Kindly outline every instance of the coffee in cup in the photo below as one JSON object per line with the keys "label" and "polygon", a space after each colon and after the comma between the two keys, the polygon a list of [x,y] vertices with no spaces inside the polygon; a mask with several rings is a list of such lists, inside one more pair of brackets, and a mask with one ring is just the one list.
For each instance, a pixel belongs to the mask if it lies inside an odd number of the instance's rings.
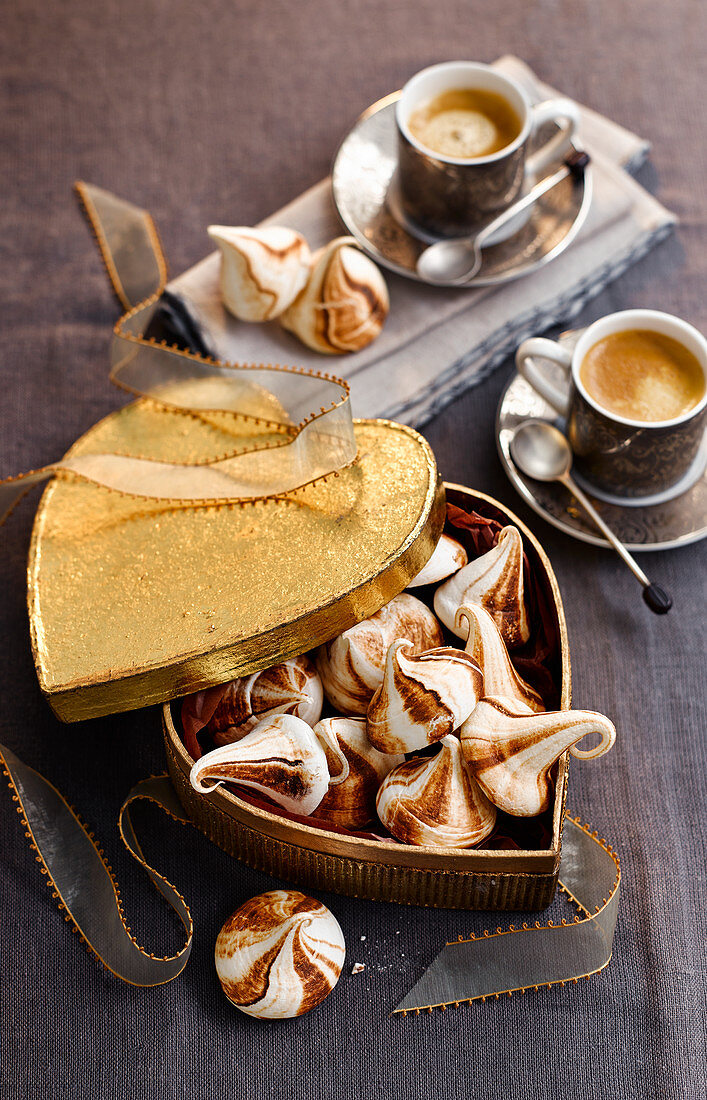
{"label": "coffee in cup", "polygon": [[[679,486],[691,471],[703,439],[707,414],[707,341],[696,329],[678,318],[653,310],[629,310],[607,316],[591,325],[580,337],[572,353],[554,341],[536,337],[523,342],[515,355],[518,372],[565,420],[577,472],[601,493],[640,503],[641,498],[663,497]],[[536,362],[536,358],[548,359],[560,366],[567,376],[568,388],[562,391]]]}
{"label": "coffee in cup", "polygon": [[698,359],[679,340],[660,332],[638,329],[609,333],[587,349],[579,369],[579,377],[587,393],[606,411],[627,418],[649,422],[671,420],[688,414],[705,397],[705,378]]}
{"label": "coffee in cup", "polygon": [[[526,176],[540,177],[571,149],[571,139],[579,122],[579,108],[570,99],[552,99],[532,106],[523,86],[491,66],[470,62],[447,62],[424,69],[407,82],[395,107],[398,138],[397,203],[410,231],[424,239],[467,235],[478,231],[519,198]],[[555,122],[554,133],[545,144],[528,155],[533,136],[543,125]]]}
{"label": "coffee in cup", "polygon": [[472,159],[497,153],[516,140],[522,129],[521,118],[507,98],[496,92],[480,88],[458,88],[446,91],[420,106],[411,114],[408,124],[411,134],[432,152],[459,159]]}

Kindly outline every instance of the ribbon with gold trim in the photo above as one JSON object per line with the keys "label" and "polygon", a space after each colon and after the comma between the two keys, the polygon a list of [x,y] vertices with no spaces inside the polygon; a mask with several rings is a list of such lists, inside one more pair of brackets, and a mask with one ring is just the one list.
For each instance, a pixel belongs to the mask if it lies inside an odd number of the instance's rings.
{"label": "ribbon with gold trim", "polygon": [[347,383],[330,375],[291,367],[226,363],[146,337],[166,281],[166,266],[150,214],[100,189],[81,183],[76,186],[95,234],[116,295],[128,311],[117,323],[111,350],[111,382],[134,397],[148,398],[166,409],[192,415],[215,413],[250,422],[249,443],[203,463],[179,464],[121,454],[89,454],[69,456],[46,467],[0,482],[0,522],[31,487],[63,471],[125,494],[171,502],[220,503],[276,497],[317,480],[352,463],[357,455]]}
{"label": "ribbon with gold trim", "polygon": [[130,791],[119,812],[118,825],[121,837],[130,854],[143,866],[155,886],[178,915],[186,931],[186,943],[174,956],[160,957],[149,952],[135,940],[125,917],[119,887],[96,839],[57,789],[41,775],[18,759],[9,749],[0,744],[0,765],[9,784],[21,823],[54,900],[81,940],[106,968],[127,983],[139,986],[153,986],[169,982],[182,971],[188,960],[191,949],[193,926],[189,908],[178,890],[147,863],[134,830],[130,813],[131,804],[139,800],[151,800],[180,823],[190,823],[167,776],[151,777],[140,782]]}
{"label": "ribbon with gold trim", "polygon": [[[166,280],[166,266],[151,217],[144,211],[96,187],[76,185],[95,234],[116,295],[127,311],[114,329],[111,380],[124,391],[189,415],[217,412],[248,420],[254,427],[250,445],[201,464],[181,465],[117,454],[75,456],[0,484],[0,518],[35,484],[62,470],[131,495],[173,501],[205,503],[256,499],[288,492],[353,462],[356,449],[346,383],[326,375],[289,368],[225,364],[146,337]],[[152,986],[169,982],[184,969],[191,949],[193,927],[189,908],[178,890],[146,862],[129,811],[137,800],[150,800],[180,823],[191,824],[167,776],[150,777],[134,786],[120,809],[118,825],[123,842],[179,917],[187,934],[184,946],[173,956],[158,957],[137,943],[126,921],[118,885],[95,838],[52,784],[0,745],[0,761],[27,837],[53,898],[83,942],[112,973],[132,985]],[[602,969],[610,962],[619,893],[619,863],[609,846],[577,821],[566,817],[559,885],[579,911],[573,921],[539,923],[448,943],[395,1012],[405,1015],[578,980]]]}
{"label": "ribbon with gold trim", "polygon": [[599,972],[610,962],[619,901],[620,867],[618,857],[605,840],[577,819],[565,816],[564,822],[559,887],[578,910],[572,920],[524,922],[520,928],[496,929],[448,943],[394,1011],[404,1015],[481,1000],[573,983]]}
{"label": "ribbon with gold trim", "polygon": [[[126,920],[118,884],[96,840],[55,787],[0,744],[0,763],[10,786],[20,820],[52,896],[81,940],[114,975],[131,984],[147,987],[167,983],[181,973],[190,955],[193,927],[189,907],[178,890],[146,862],[129,813],[134,802],[149,799],[181,824],[191,824],[167,776],[152,777],[139,782],[129,793],[119,813],[118,825],[122,841],[185,925],[186,944],[173,956],[159,957],[137,943]],[[618,907],[620,874],[618,857],[598,835],[575,819],[565,817],[559,886],[579,910],[572,921],[527,924],[448,943],[395,1011],[404,1015],[560,984],[579,980],[603,969],[610,960]]]}

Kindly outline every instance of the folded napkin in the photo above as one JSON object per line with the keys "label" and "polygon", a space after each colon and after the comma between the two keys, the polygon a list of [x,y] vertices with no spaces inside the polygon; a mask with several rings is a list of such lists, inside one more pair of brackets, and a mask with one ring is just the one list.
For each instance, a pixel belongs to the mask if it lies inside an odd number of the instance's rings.
{"label": "folded napkin", "polygon": [[[387,417],[420,427],[463,391],[484,379],[524,338],[571,319],[593,297],[668,233],[677,219],[627,175],[641,164],[650,150],[647,142],[588,108],[582,107],[578,141],[592,155],[595,190],[589,215],[577,238],[558,258],[529,276],[498,286],[463,290],[433,288],[385,271],[390,293],[391,312],[380,337],[359,353],[330,357],[312,352],[274,322],[259,325],[239,323],[222,307],[219,287],[220,255],[217,251],[169,284],[168,290],[179,297],[213,353],[226,361],[293,364],[334,373],[350,381],[353,414],[364,417]],[[344,232],[332,200],[330,182],[327,178],[261,223],[282,224],[300,230],[314,249]],[[517,80],[535,102],[560,94],[541,82],[521,60],[508,55],[494,64],[496,68]]]}

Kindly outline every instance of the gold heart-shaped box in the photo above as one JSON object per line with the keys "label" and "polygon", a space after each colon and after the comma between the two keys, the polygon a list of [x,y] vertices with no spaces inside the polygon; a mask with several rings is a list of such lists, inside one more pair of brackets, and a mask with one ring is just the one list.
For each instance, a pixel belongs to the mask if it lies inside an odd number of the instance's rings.
{"label": "gold heart-shaped box", "polygon": [[[40,686],[58,717],[68,722],[164,702],[163,720],[168,769],[180,799],[197,826],[219,846],[250,865],[311,888],[411,904],[494,909],[542,909],[552,900],[558,877],[568,758],[566,753],[558,763],[550,847],[536,851],[433,849],[365,840],[307,826],[250,805],[222,787],[205,798],[189,786],[190,759],[178,734],[169,700],[266,667],[311,648],[370,615],[403,589],[429,558],[444,525],[445,498],[431,450],[423,438],[407,427],[381,420],[355,422],[359,455],[355,465],[283,498],[247,505],[195,507],[140,500],[61,475],[46,489],[35,519],[28,566],[28,595],[32,644]],[[191,462],[233,446],[233,425],[221,415],[170,413],[142,399],[103,419],[74,445],[71,453],[112,452],[146,455],[168,461]],[[447,486],[448,500],[517,527],[555,616],[560,649],[556,688],[563,710],[570,706],[570,663],[563,609],[555,577],[540,544],[518,518],[489,497],[460,486]]]}
{"label": "gold heart-shaped box", "polygon": [[[352,466],[280,499],[245,504],[193,507],[127,496],[75,478],[58,476],[45,491],[35,520],[28,565],[28,596],[32,646],[40,686],[59,719],[74,721],[161,702],[265,668],[324,641],[375,612],[404,587],[431,555],[444,523],[444,495],[428,443],[414,430],[384,420],[355,422],[358,458]],[[148,457],[182,463],[217,456],[234,446],[233,419],[220,414],[169,412],[141,399],[100,421],[72,447],[70,454],[114,452]],[[247,444],[249,424],[242,420],[236,430]]]}
{"label": "gold heart-shaped box", "polygon": [[[353,837],[299,823],[251,805],[221,786],[205,797],[194,790],[188,780],[193,761],[184,746],[175,723],[176,709],[167,704],[163,709],[163,723],[168,769],[181,802],[196,825],[218,846],[250,866],[311,889],[333,891],[351,896],[409,904],[466,909],[539,910],[549,905],[555,893],[560,865],[562,829],[566,798],[569,752],[562,755],[557,766],[550,847],[540,850],[487,850],[413,846]],[[486,517],[515,525],[522,534],[524,549],[555,618],[558,641],[558,666],[555,671],[556,687],[561,709],[569,709],[571,702],[571,670],[565,618],[557,582],[545,552],[527,527],[510,511],[485,494],[457,485],[446,485],[446,499],[467,511],[474,510]]]}

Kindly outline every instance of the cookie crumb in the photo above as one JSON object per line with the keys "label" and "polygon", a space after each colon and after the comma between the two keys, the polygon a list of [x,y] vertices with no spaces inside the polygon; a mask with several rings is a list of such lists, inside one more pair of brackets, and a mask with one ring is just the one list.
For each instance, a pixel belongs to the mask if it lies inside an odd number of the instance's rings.
{"label": "cookie crumb", "polygon": [[358,962],[354,964],[351,972],[353,976],[354,975],[360,973],[365,970],[365,964],[364,964]]}

